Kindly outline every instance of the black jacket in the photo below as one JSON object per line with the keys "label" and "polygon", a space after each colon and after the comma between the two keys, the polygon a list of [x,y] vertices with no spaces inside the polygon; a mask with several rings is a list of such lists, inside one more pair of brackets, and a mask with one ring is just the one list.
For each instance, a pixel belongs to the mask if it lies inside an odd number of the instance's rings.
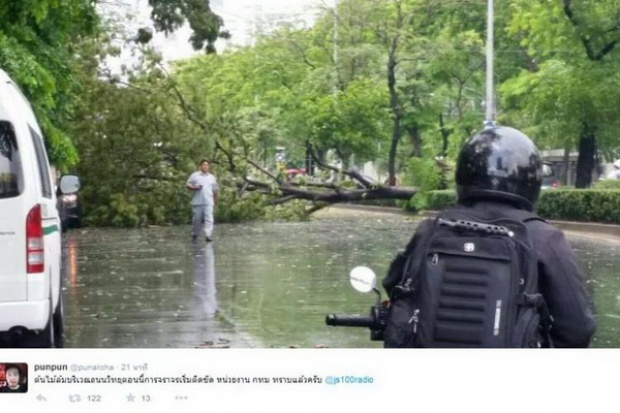
{"label": "black jacket", "polygon": [[[595,321],[591,311],[589,298],[572,249],[566,240],[562,231],[543,221],[534,220],[526,222],[537,256],[539,272],[539,288],[546,301],[553,320],[550,332],[554,347],[587,347],[595,331]],[[458,206],[464,208],[470,214],[483,220],[492,220],[501,217],[509,217],[511,211],[516,208],[512,205],[485,201],[476,203],[471,206]],[[428,240],[432,226],[432,220],[424,220],[420,224],[405,251],[414,251],[413,268],[419,268],[424,252],[423,244]],[[393,261],[383,284],[388,294],[401,279],[406,257],[402,252]]]}

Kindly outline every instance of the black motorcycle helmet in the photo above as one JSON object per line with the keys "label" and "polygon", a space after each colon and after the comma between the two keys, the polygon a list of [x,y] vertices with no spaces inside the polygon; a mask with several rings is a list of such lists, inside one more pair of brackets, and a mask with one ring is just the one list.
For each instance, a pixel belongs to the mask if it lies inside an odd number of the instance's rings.
{"label": "black motorcycle helmet", "polygon": [[474,200],[485,199],[508,201],[528,210],[532,210],[539,196],[542,182],[542,163],[536,147],[530,139],[523,133],[513,128],[502,126],[488,126],[467,141],[459,154],[456,171],[456,179],[458,198],[459,203],[466,203]]}

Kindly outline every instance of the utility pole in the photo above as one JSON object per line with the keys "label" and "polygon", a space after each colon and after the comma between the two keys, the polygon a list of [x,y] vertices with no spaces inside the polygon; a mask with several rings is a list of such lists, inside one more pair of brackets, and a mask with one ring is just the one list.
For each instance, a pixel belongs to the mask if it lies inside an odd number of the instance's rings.
{"label": "utility pole", "polygon": [[[338,56],[338,45],[339,19],[338,8],[339,2],[338,0],[334,0],[334,16],[333,39],[333,60],[334,66],[332,91],[333,97],[333,110],[337,112],[338,104],[337,100],[338,92],[338,81],[339,77]],[[337,179],[339,180],[343,178],[343,174],[338,174]],[[341,165],[344,164],[345,159],[340,159]]]}
{"label": "utility pole", "polygon": [[338,13],[338,0],[334,0],[334,21],[333,44],[333,58],[335,70],[335,77],[333,89],[334,95],[337,93],[338,81],[338,35],[339,27],[338,29],[339,21],[338,23],[339,18]]}
{"label": "utility pole", "polygon": [[495,123],[494,82],[494,33],[494,0],[488,0],[487,25],[486,61],[486,100],[485,107],[486,111],[485,122],[484,121],[485,126],[491,126]]}

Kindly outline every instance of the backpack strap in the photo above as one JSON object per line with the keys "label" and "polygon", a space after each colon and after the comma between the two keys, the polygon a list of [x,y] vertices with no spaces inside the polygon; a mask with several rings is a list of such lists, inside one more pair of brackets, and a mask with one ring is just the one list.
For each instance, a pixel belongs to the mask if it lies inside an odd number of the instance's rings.
{"label": "backpack strap", "polygon": [[432,227],[436,225],[437,219],[438,218],[423,220],[415,234],[407,245],[404,251],[398,254],[396,259],[394,260],[390,269],[390,278],[394,283],[393,287],[388,291],[390,298],[394,300],[403,295],[411,294],[415,289],[414,283],[417,269],[419,269],[421,262],[425,255],[421,252],[426,250],[426,246],[433,232]]}
{"label": "backpack strap", "polygon": [[[539,293],[534,294],[523,294],[517,301],[518,305],[523,306],[534,307],[538,309],[540,316],[540,323],[542,330],[542,338],[544,341],[544,345],[548,347],[553,347],[553,342],[551,338],[550,333],[553,323],[553,317],[550,312],[544,297]],[[524,223],[535,221],[548,222],[542,218],[534,212],[518,209],[516,209],[509,212],[510,216]]]}
{"label": "backpack strap", "polygon": [[553,347],[553,342],[550,333],[553,323],[553,317],[550,312],[544,297],[539,293],[534,294],[523,294],[517,298],[517,305],[520,306],[536,308],[540,315],[540,324],[543,343],[545,347]]}

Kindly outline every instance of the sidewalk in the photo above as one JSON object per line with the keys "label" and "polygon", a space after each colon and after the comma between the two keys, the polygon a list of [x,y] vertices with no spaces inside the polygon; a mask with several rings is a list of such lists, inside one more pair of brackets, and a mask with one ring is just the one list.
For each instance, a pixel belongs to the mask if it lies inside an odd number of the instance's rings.
{"label": "sidewalk", "polygon": [[[620,243],[620,225],[580,222],[548,220],[549,223],[572,235],[583,237],[596,240],[601,240]],[[416,219],[433,216],[437,212],[430,211],[424,212],[419,215],[410,213],[397,208],[347,204],[336,204],[325,208],[316,214],[327,213],[342,213],[342,214],[354,212],[356,215],[361,214],[386,214],[406,216]]]}

